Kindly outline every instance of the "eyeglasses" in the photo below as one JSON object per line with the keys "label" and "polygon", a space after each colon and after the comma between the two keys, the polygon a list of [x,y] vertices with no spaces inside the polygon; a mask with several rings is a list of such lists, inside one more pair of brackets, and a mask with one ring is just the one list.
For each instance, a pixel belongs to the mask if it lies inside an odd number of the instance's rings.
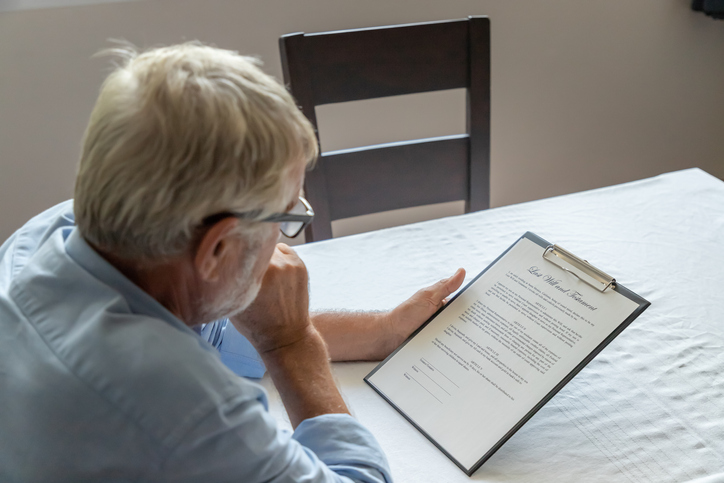
{"label": "eyeglasses", "polygon": [[[314,212],[308,201],[304,197],[299,196],[297,204],[288,212],[284,213],[277,213],[255,221],[262,222],[273,222],[280,223],[280,230],[287,238],[293,238],[299,235],[312,221],[314,216]],[[203,221],[203,225],[211,225],[225,218],[230,217],[253,220],[261,213],[261,209],[247,212],[224,212],[208,216]]]}

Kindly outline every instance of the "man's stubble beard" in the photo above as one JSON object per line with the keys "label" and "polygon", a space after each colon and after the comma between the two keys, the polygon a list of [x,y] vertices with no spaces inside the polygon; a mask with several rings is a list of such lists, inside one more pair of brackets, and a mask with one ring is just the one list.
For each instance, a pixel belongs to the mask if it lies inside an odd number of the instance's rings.
{"label": "man's stubble beard", "polygon": [[218,294],[215,299],[203,305],[200,309],[201,319],[208,323],[218,320],[231,317],[242,312],[254,301],[261,287],[261,282],[256,280],[254,276],[254,268],[259,255],[259,240],[255,239],[248,243],[246,253],[249,255],[244,258],[240,268],[235,271],[236,275],[230,283],[228,289]]}

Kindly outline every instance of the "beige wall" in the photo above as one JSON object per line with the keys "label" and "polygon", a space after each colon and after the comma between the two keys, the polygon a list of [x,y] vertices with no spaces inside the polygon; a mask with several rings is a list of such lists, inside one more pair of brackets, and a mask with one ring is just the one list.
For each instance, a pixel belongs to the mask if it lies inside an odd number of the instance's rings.
{"label": "beige wall", "polygon": [[[492,17],[492,203],[499,206],[642,178],[695,165],[724,178],[724,24],[689,10],[690,0],[549,0],[545,1],[463,0],[428,1],[416,0],[153,0],[0,13],[0,240],[8,236],[30,216],[70,196],[81,135],[109,62],[90,57],[112,38],[124,38],[144,47],[196,39],[262,57],[269,72],[280,77],[277,39],[281,34],[297,31],[317,31],[465,17],[472,14]],[[327,149],[462,130],[462,98],[458,91],[430,96],[325,108],[320,115],[323,146]],[[351,226],[336,227],[337,233],[355,231],[363,220],[355,220]],[[403,216],[402,221],[430,215],[427,211]],[[443,213],[460,211],[460,205],[442,207]],[[382,112],[385,124],[370,117]]]}

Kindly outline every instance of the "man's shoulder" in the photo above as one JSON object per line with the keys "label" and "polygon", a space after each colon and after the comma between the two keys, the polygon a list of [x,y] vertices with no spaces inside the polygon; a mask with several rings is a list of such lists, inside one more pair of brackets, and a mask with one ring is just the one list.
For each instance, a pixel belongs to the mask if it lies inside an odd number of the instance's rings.
{"label": "man's shoulder", "polygon": [[[201,423],[230,406],[261,409],[265,404],[265,394],[259,386],[236,376],[224,367],[213,350],[203,347],[206,343],[157,319],[120,310],[122,304],[109,298],[100,298],[97,305],[87,305],[82,323],[68,323],[58,305],[46,306],[47,310],[26,314],[12,299],[0,294],[0,331],[9,337],[0,335],[0,362],[4,377],[0,379],[0,403],[5,409],[0,416],[0,480],[5,471],[17,473],[20,482],[24,475],[42,475],[46,478],[71,481],[80,474],[93,474],[99,465],[110,467],[129,475],[144,475],[152,468],[159,468],[183,441],[187,445]],[[47,473],[46,467],[62,468],[58,474]],[[22,465],[22,461],[36,461],[39,465]]]}
{"label": "man's shoulder", "polygon": [[63,367],[65,376],[81,383],[79,391],[94,393],[87,401],[112,407],[153,439],[165,446],[170,444],[206,413],[230,399],[265,400],[264,392],[259,386],[235,375],[221,363],[217,351],[179,321],[175,325],[168,320],[137,312],[124,295],[86,271],[64,252],[64,234],[57,233],[48,239],[24,269],[15,277],[2,303],[14,307],[15,322],[37,336],[28,350],[38,351],[37,364],[55,364]]}

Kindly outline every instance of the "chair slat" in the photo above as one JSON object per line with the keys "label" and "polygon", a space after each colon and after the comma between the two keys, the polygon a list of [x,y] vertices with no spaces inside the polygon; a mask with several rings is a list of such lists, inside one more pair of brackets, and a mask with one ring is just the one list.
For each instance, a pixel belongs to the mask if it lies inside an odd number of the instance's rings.
{"label": "chair slat", "polygon": [[324,161],[331,220],[340,219],[370,213],[437,203],[468,199],[468,135],[457,135],[406,142],[327,153],[321,155]]}
{"label": "chair slat", "polygon": [[468,65],[468,23],[458,21],[353,30],[326,34],[305,35],[308,51],[309,72],[312,80],[314,104],[319,105],[331,103],[467,87],[470,79]]}

